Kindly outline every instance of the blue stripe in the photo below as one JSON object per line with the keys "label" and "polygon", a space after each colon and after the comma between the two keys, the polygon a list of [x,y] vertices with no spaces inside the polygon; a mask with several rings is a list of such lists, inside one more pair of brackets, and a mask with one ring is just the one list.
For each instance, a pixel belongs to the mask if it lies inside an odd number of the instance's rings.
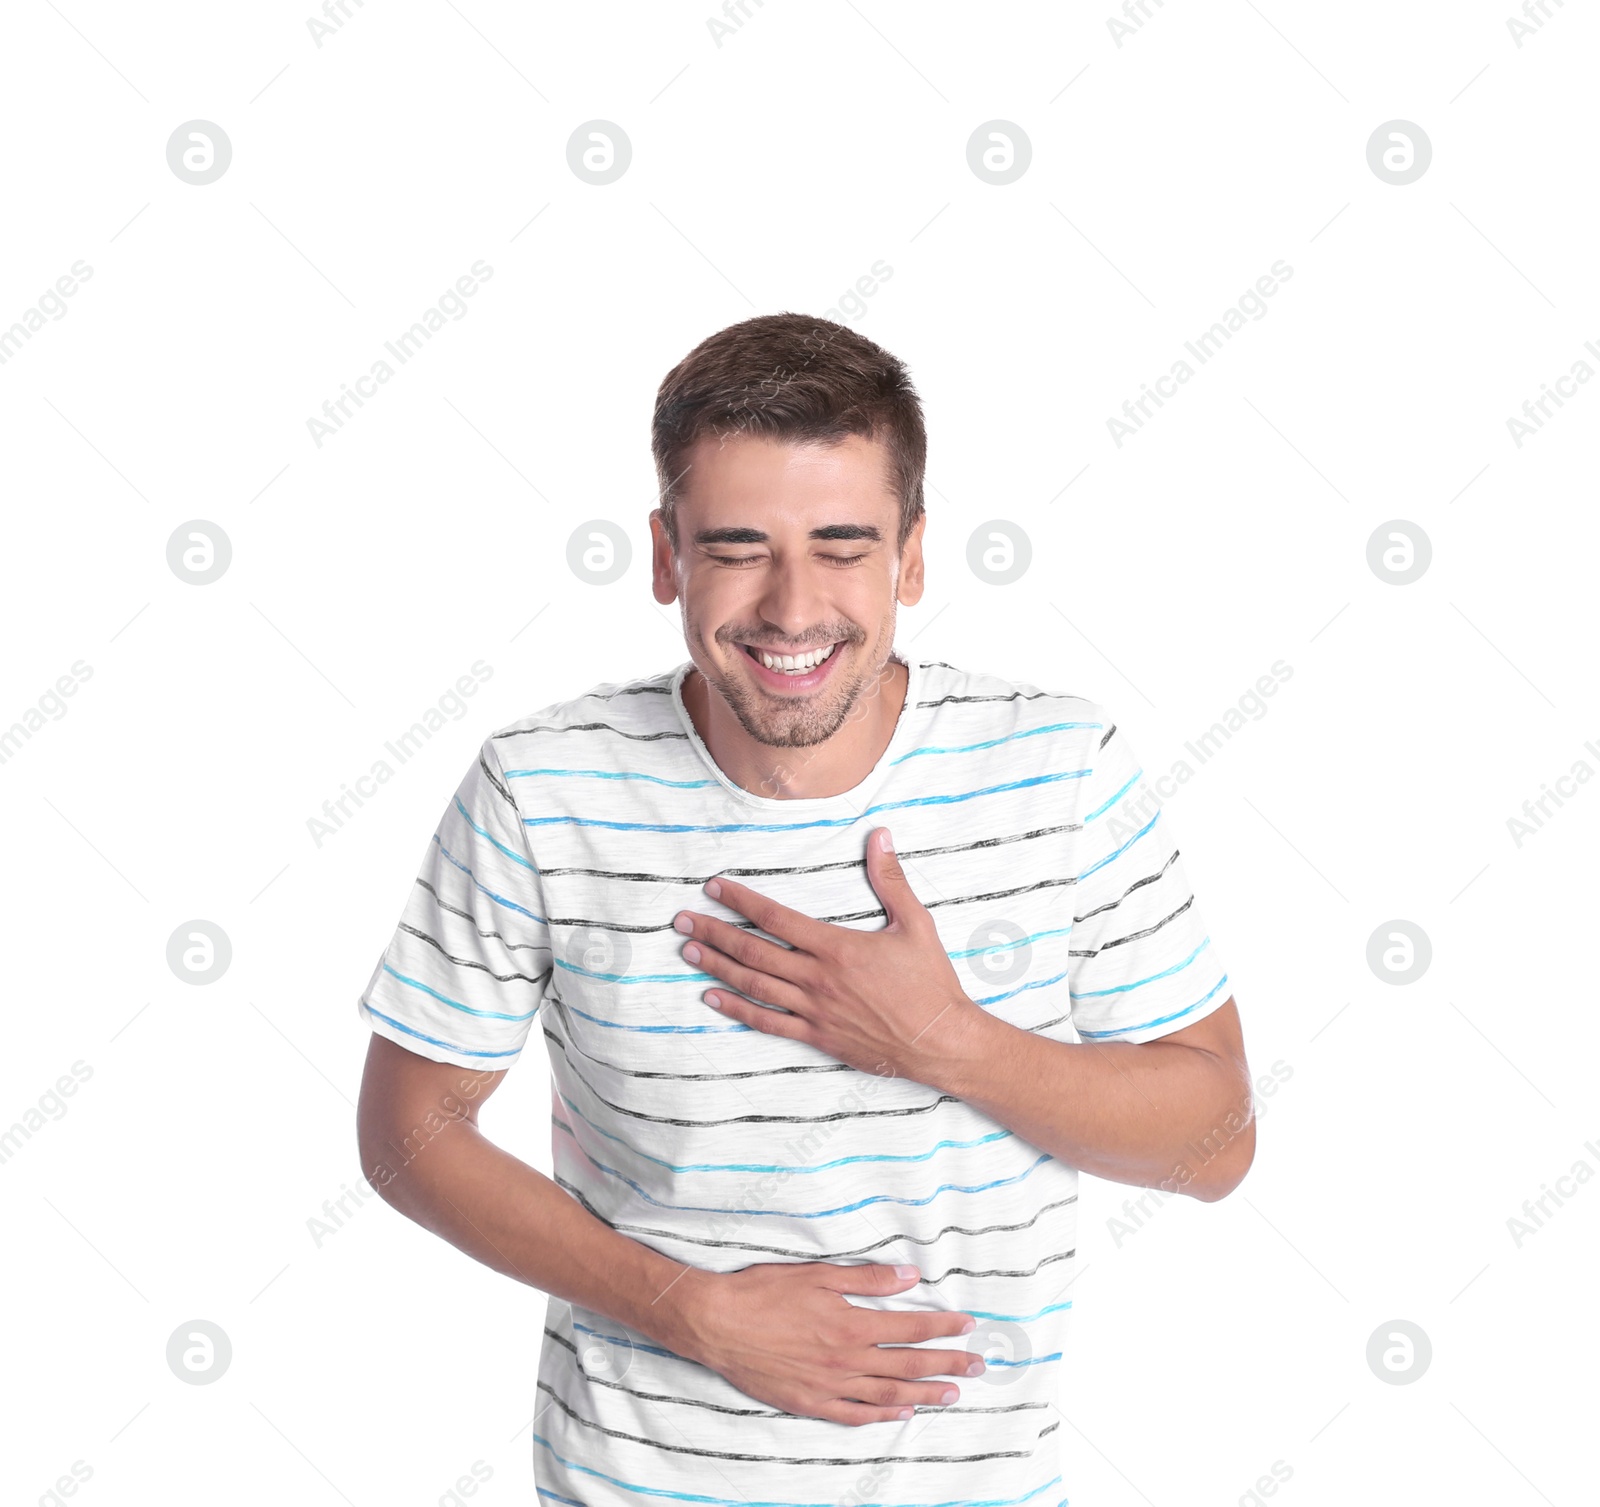
{"label": "blue stripe", "polygon": [[1127,992],[1157,980],[1171,976],[1181,971],[1192,963],[1211,941],[1208,934],[1188,957],[1166,969],[1142,979],[1130,983],[1096,991],[1077,992],[1071,996],[1074,1001]]}
{"label": "blue stripe", "polygon": [[1049,1304],[1032,1315],[1015,1315],[994,1313],[970,1308],[964,1308],[960,1310],[976,1318],[1021,1324],[1035,1321],[1048,1313],[1071,1309],[1072,1299],[1063,1302]]}
{"label": "blue stripe", "polygon": [[425,984],[397,972],[385,960],[382,964],[383,970],[404,984],[416,989],[453,1008],[478,1017],[516,1022],[531,1019],[537,1012],[538,1007],[523,1014],[509,1014],[478,1009],[454,1000]]}
{"label": "blue stripe", "polygon": [[566,1094],[558,1094],[562,1101],[575,1115],[596,1132],[644,1160],[674,1172],[719,1172],[812,1174],[855,1163],[872,1162],[915,1163],[929,1161],[940,1149],[965,1149],[1012,1137],[1014,1132],[1005,1128],[968,1141],[942,1140],[923,1153],[850,1155],[817,1165],[695,1163],[675,1164],[644,1152],[620,1136],[606,1130],[587,1115]]}
{"label": "blue stripe", "polygon": [[[573,1328],[604,1342],[627,1349],[629,1353],[642,1352],[673,1359],[684,1359],[672,1351],[646,1343],[631,1340],[627,1337],[610,1335],[573,1319]],[[1056,1362],[1063,1358],[1063,1352],[1057,1351],[1019,1360],[993,1359],[983,1356],[988,1367],[1017,1367]],[[976,1309],[953,1310],[972,1314],[975,1318],[988,1317],[1003,1319],[1007,1316],[984,1314]],[[1056,1308],[1070,1308],[1070,1301],[1041,1311],[1046,1312]]]}
{"label": "blue stripe", "polygon": [[1105,1031],[1087,1031],[1080,1028],[1078,1034],[1086,1038],[1100,1038],[1145,1029],[1164,1024],[1188,1014],[1206,1004],[1228,981],[1228,976],[1225,972],[1221,979],[1207,994],[1190,1006],[1171,1014],[1134,1025],[1124,1026]]}
{"label": "blue stripe", "polygon": [[605,1019],[585,1011],[566,1001],[562,1001],[565,1009],[603,1028],[657,1034],[711,1034],[738,1031],[746,1032],[756,1029],[741,1022],[724,1024],[720,1023],[701,1025],[636,1025]]}
{"label": "blue stripe", "polygon": [[373,1007],[364,997],[361,1003],[374,1017],[403,1032],[422,1041],[467,1055],[488,1058],[514,1057],[520,1053],[520,1048],[503,1051],[488,1052],[464,1047],[457,1043],[430,1036],[384,1014]]}
{"label": "blue stripe", "polygon": [[814,1219],[855,1212],[876,1203],[891,1203],[912,1207],[923,1207],[943,1192],[979,1193],[1022,1182],[1043,1164],[1056,1159],[1044,1152],[1025,1170],[1011,1176],[976,1185],[942,1184],[924,1198],[908,1199],[886,1194],[873,1195],[839,1207],[808,1212],[782,1209],[752,1209],[670,1204],[654,1198],[641,1186],[616,1169],[598,1161],[560,1120],[552,1122],[563,1126],[587,1161],[596,1168],[623,1183],[654,1207],[676,1211],[729,1215]]}
{"label": "blue stripe", "polygon": [[1001,942],[990,946],[965,949],[946,953],[949,958],[954,959],[1000,952],[1008,952],[1045,938],[1071,934],[1072,924],[1065,927],[1046,930],[1027,935],[1014,941]]}
{"label": "blue stripe", "polygon": [[[555,956],[555,965],[582,976],[620,984],[705,982],[724,988],[729,987],[714,974],[698,970],[689,970],[672,973],[637,975],[625,973],[607,973],[594,971]],[[1050,929],[1027,935],[1013,942],[946,952],[946,956],[953,960],[994,952],[1011,951],[1036,941],[1051,937],[1069,935],[1073,927],[1069,926]],[[619,1028],[673,1032],[684,1028],[657,1027],[623,1027]],[[613,1022],[599,1020],[599,1024],[615,1026]]]}
{"label": "blue stripe", "polygon": [[662,983],[691,982],[701,980],[720,983],[716,976],[702,971],[687,971],[671,973],[639,975],[599,972],[587,969],[557,956],[553,960],[555,965],[578,975],[614,983]]}
{"label": "blue stripe", "polygon": [[572,1323],[574,1330],[589,1335],[607,1343],[627,1349],[630,1353],[636,1351],[671,1359],[683,1360],[683,1357],[668,1349],[624,1336],[613,1336],[574,1319]]}
{"label": "blue stripe", "polygon": [[[556,1461],[568,1468],[629,1491],[679,1502],[701,1504],[705,1507],[837,1507],[838,1497],[816,1502],[798,1502],[791,1499],[785,1500],[717,1497],[695,1492],[683,1492],[633,1483],[590,1467],[559,1453],[550,1441],[535,1431],[532,1439],[547,1450]],[[974,1499],[966,1498],[931,1502],[891,1504],[891,1507],[1015,1507],[1060,1484],[1062,1478],[1058,1473],[1051,1480],[1019,1497]],[[563,1502],[572,1502],[572,1498],[556,1497]]]}
{"label": "blue stripe", "polygon": [[890,763],[898,764],[904,760],[918,755],[960,753],[988,749],[1017,739],[1060,730],[1101,728],[1104,724],[1097,722],[1062,722],[1011,733],[993,739],[966,745],[946,747],[936,746],[921,746],[897,757]]}
{"label": "blue stripe", "polygon": [[772,832],[795,831],[813,828],[850,826],[879,812],[912,807],[958,803],[983,796],[1023,789],[1067,779],[1083,778],[1092,771],[1081,769],[1041,775],[956,794],[910,798],[869,806],[857,815],[837,818],[819,818],[811,821],[792,823],[677,824],[616,821],[569,816],[523,817],[524,826],[565,825],[602,827],[607,829],[667,833],[710,832]]}
{"label": "blue stripe", "polygon": [[[706,1034],[733,1031],[750,1031],[758,1029],[741,1023],[696,1025],[636,1025],[602,1018],[585,1011],[570,1003],[563,1001],[566,1009],[603,1028],[618,1030],[660,1034]],[[972,1002],[980,1006],[986,1006],[1006,1000],[1026,991],[1047,987],[1060,982],[1068,976],[1065,970],[1048,978],[1027,982],[1015,988],[990,995],[975,997]],[[726,984],[714,980],[720,989],[729,990]],[[713,978],[711,975],[693,975],[697,977]]]}
{"label": "blue stripe", "polygon": [[492,834],[475,823],[457,794],[454,798],[456,808],[474,831],[487,840],[504,855],[536,873],[537,867],[525,856],[516,852],[501,842]]}
{"label": "blue stripe", "polygon": [[432,840],[438,845],[441,853],[450,863],[468,877],[477,889],[495,903],[529,918],[542,926],[548,926],[547,921],[533,912],[487,888],[476,878],[471,867],[455,857],[444,845],[436,832]]}
{"label": "blue stripe", "polygon": [[1151,831],[1159,819],[1159,810],[1147,824],[1131,837],[1121,846],[1080,873],[1074,882],[1079,883],[1116,859],[1126,852],[1141,838]]}
{"label": "blue stripe", "polygon": [[974,1000],[975,1004],[984,1006],[1002,1001],[1029,990],[1045,987],[1059,982],[1067,977],[1067,973],[1064,971],[1049,978],[1026,983],[1016,988],[993,995],[980,997]]}
{"label": "blue stripe", "polygon": [[1085,822],[1092,820],[1101,815],[1125,795],[1135,782],[1142,777],[1142,767],[1117,792],[1084,818]]}
{"label": "blue stripe", "polygon": [[706,779],[688,781],[667,779],[644,773],[584,769],[541,768],[509,770],[505,772],[507,778],[542,776],[586,777],[619,780],[640,780],[678,789],[693,789],[713,786],[717,782]]}

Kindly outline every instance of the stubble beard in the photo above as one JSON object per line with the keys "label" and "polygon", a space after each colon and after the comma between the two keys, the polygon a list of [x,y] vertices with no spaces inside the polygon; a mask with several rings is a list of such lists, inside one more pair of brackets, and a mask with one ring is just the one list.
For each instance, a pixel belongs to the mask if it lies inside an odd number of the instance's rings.
{"label": "stubble beard", "polygon": [[[823,692],[802,698],[788,698],[764,693],[762,689],[734,676],[706,675],[709,684],[721,695],[748,735],[754,740],[768,747],[793,748],[814,746],[834,735],[856,711],[865,693],[879,681],[892,649],[892,630],[882,640],[887,645],[878,664],[858,670],[851,679],[829,684]],[[863,639],[846,637],[835,654],[858,648]],[[748,657],[732,638],[717,639],[731,653]]]}

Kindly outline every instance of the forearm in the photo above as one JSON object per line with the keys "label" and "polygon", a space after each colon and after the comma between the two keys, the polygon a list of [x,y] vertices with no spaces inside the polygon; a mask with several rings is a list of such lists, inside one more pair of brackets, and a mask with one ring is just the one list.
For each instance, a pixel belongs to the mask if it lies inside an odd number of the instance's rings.
{"label": "forearm", "polygon": [[1108,1180],[1187,1193],[1202,1199],[1219,1199],[1239,1183],[1254,1154],[1254,1123],[1248,1075],[1243,1062],[1190,1046],[1160,1041],[1138,1044],[1055,1041],[1015,1027],[979,1009],[960,1013],[960,1028],[941,1038],[936,1059],[927,1065],[921,1080],[955,1095],[1059,1160]]}
{"label": "forearm", "polygon": [[701,1296],[711,1274],[672,1260],[610,1228],[546,1176],[488,1140],[470,1118],[450,1119],[417,1150],[404,1133],[392,1133],[362,1146],[363,1172],[392,1207],[491,1268],[568,1302],[597,1311],[670,1347],[687,1331],[689,1299]]}

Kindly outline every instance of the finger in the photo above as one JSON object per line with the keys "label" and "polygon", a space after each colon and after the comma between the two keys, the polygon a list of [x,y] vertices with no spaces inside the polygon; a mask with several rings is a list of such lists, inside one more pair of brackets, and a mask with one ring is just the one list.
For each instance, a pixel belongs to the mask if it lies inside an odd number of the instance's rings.
{"label": "finger", "polygon": [[728,1017],[763,1033],[811,1043],[811,1028],[801,1017],[751,1002],[725,989],[706,992],[706,1003]]}
{"label": "finger", "polygon": [[945,1407],[959,1399],[960,1389],[951,1382],[931,1382],[907,1381],[894,1377],[865,1373],[836,1383],[841,1400],[853,1400],[880,1408],[915,1406]]}
{"label": "finger", "polygon": [[707,943],[729,957],[761,972],[802,985],[806,984],[810,955],[754,935],[746,930],[717,918],[686,910],[674,922],[674,926],[699,941]]}
{"label": "finger", "polygon": [[686,961],[720,979],[753,1000],[765,1004],[780,1005],[803,1015],[804,993],[785,980],[746,966],[703,942],[690,942],[682,949]]}
{"label": "finger", "polygon": [[824,939],[829,926],[737,882],[723,877],[714,877],[703,886],[707,894],[743,915],[769,934],[809,951],[816,951],[815,944]]}
{"label": "finger", "polygon": [[876,894],[884,906],[889,926],[907,925],[917,913],[925,909],[913,891],[893,847],[890,828],[880,827],[870,832],[867,843],[866,866],[869,879]]}
{"label": "finger", "polygon": [[911,1345],[877,1347],[877,1358],[869,1363],[871,1369],[884,1375],[907,1379],[937,1376],[967,1378],[983,1375],[988,1368],[985,1358],[971,1350],[927,1348]]}
{"label": "finger", "polygon": [[914,1415],[914,1404],[908,1401],[898,1406],[876,1407],[855,1401],[843,1400],[834,1400],[817,1409],[816,1416],[827,1420],[854,1426],[869,1423],[902,1421]]}
{"label": "finger", "polygon": [[921,1273],[913,1265],[898,1266],[886,1263],[812,1262],[814,1280],[818,1285],[842,1294],[873,1295],[893,1295],[904,1291],[911,1285],[921,1281]]}
{"label": "finger", "polygon": [[970,1315],[960,1311],[934,1311],[874,1310],[857,1306],[857,1312],[871,1316],[870,1333],[872,1342],[880,1344],[893,1343],[911,1344],[931,1339],[972,1333],[976,1328],[976,1320]]}

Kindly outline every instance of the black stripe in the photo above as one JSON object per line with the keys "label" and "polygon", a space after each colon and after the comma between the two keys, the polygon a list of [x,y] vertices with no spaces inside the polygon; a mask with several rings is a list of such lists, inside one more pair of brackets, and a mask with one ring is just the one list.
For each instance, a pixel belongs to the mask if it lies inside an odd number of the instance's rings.
{"label": "black stripe", "polygon": [[[985,902],[1032,893],[1046,888],[1070,886],[1078,883],[1077,876],[1046,878],[1026,885],[922,902],[925,909]],[[671,920],[648,924],[613,922],[592,917],[548,917],[549,925],[635,934],[656,933],[675,929]],[[887,917],[882,905],[853,912],[828,914],[812,918],[825,923],[834,924]],[[760,929],[756,923],[740,917],[728,922],[730,926],[752,932]],[[914,855],[901,854],[903,860]]]}
{"label": "black stripe", "polygon": [[1099,948],[1080,951],[1069,951],[1069,957],[1095,957],[1101,952],[1125,943],[1149,937],[1190,908],[1194,902],[1194,896],[1191,892],[1190,897],[1174,911],[1146,929],[1103,943]]}
{"label": "black stripe", "polygon": [[[763,867],[726,867],[701,876],[633,871],[618,871],[579,867],[541,867],[540,873],[550,875],[578,875],[632,882],[646,882],[659,884],[678,883],[700,886],[709,878],[723,876],[739,878],[818,873],[827,871],[865,868],[863,859],[849,859],[816,864]],[[960,843],[900,851],[899,857],[906,860],[975,851],[1082,829],[1082,822],[1071,822]]]}
{"label": "black stripe", "polygon": [[432,884],[419,875],[413,882],[426,891],[439,909],[457,916],[469,922],[480,937],[497,939],[510,950],[520,950],[553,951],[547,942],[513,942],[497,930],[484,930],[476,925],[476,919],[471,913],[444,901]]}
{"label": "black stripe", "polygon": [[[854,1071],[846,1063],[832,1062],[814,1064],[792,1064],[780,1067],[723,1073],[673,1073],[625,1067],[602,1058],[588,1051],[574,1040],[570,1043],[554,1033],[547,1024],[543,1024],[543,1033],[550,1042],[566,1051],[576,1049],[581,1055],[597,1065],[631,1077],[688,1082],[719,1081],[790,1074],[836,1073]],[[567,1010],[566,1002],[552,988],[547,997],[558,1006],[558,1013]],[[568,1031],[571,1035],[571,1022],[567,1022]]]}
{"label": "black stripe", "polygon": [[588,1213],[618,1232],[636,1234],[710,1250],[737,1250],[784,1257],[796,1261],[821,1261],[836,1262],[865,1255],[897,1242],[930,1247],[947,1234],[978,1235],[1026,1230],[1034,1226],[1045,1213],[1078,1202],[1076,1193],[1042,1205],[1025,1221],[974,1227],[947,1225],[927,1237],[905,1233],[892,1233],[862,1246],[824,1254],[750,1241],[730,1239],[706,1239],[689,1234],[611,1219],[595,1206],[584,1190],[556,1172],[552,1179],[579,1202]]}
{"label": "black stripe", "polygon": [[583,693],[572,700],[593,699],[612,699],[619,695],[656,694],[670,694],[672,675],[676,672],[668,671],[638,682],[629,683],[612,692],[604,693],[593,691]]}
{"label": "black stripe", "polygon": [[[582,1373],[586,1382],[654,1402],[672,1403],[735,1416],[760,1417],[773,1422],[798,1421],[816,1422],[802,1415],[756,1408],[741,1408],[694,1398],[648,1392],[593,1373]],[[998,1414],[1049,1408],[1053,1405],[1046,1401],[1020,1401],[1013,1403],[990,1406],[956,1404],[937,1408],[940,1413]],[[575,1343],[546,1324],[542,1333],[576,1356]]]}
{"label": "black stripe", "polygon": [[1075,1248],[1069,1251],[1052,1253],[1044,1257],[1031,1270],[1011,1269],[978,1269],[962,1267],[950,1267],[937,1278],[923,1277],[922,1282],[930,1286],[938,1285],[951,1275],[963,1275],[975,1277],[993,1277],[1026,1278],[1037,1274],[1044,1266],[1063,1260],[1071,1260],[1076,1254]]}
{"label": "black stripe", "polygon": [[[955,1274],[981,1277],[986,1276],[1021,1278],[1034,1275],[1045,1266],[1061,1260],[1069,1260],[1076,1254],[1075,1247],[1064,1252],[1055,1252],[1041,1258],[1033,1269],[1027,1270],[997,1268],[988,1270],[959,1267],[949,1267],[937,1277],[924,1276],[920,1279],[923,1284],[933,1286],[941,1284],[948,1276]],[[565,1131],[588,1162],[594,1166],[594,1159],[585,1149],[567,1124],[553,1114],[551,1118],[552,1127]],[[727,1209],[716,1211],[720,1215],[747,1219],[755,1217],[745,1211]],[[679,1239],[697,1246],[718,1243],[701,1241],[689,1237],[664,1233],[664,1238]],[[928,1243],[906,1235],[895,1237],[913,1243]],[[801,1253],[800,1260],[817,1260],[822,1258]],[[557,1182],[564,1187],[570,1186],[563,1179],[557,1178]],[[613,1225],[612,1227],[620,1230],[625,1226]]]}
{"label": "black stripe", "polygon": [[931,1113],[944,1104],[959,1104],[963,1102],[957,1096],[941,1094],[927,1104],[905,1108],[836,1112],[822,1115],[798,1116],[764,1115],[731,1116],[712,1120],[695,1120],[653,1115],[618,1104],[602,1096],[576,1068],[572,1067],[573,1075],[599,1102],[615,1112],[643,1122],[698,1129],[741,1124],[818,1124],[848,1121],[915,1117]]}
{"label": "black stripe", "polygon": [[1106,730],[1098,745],[1098,749],[1103,751],[1106,745],[1117,730],[1117,724],[1112,723]]}
{"label": "black stripe", "polygon": [[550,977],[553,971],[553,965],[537,976],[519,972],[502,975],[495,972],[485,964],[475,960],[457,957],[449,953],[440,942],[422,930],[402,920],[396,928],[412,936],[436,949],[440,955],[456,966],[477,969],[486,973],[498,982],[504,983],[519,979],[538,986]]}
{"label": "black stripe", "polygon": [[1094,916],[1116,907],[1137,890],[1160,879],[1178,858],[1179,851],[1175,848],[1160,870],[1134,882],[1116,899],[1095,908],[1081,916],[1074,916],[1074,925],[1078,924]]}
{"label": "black stripe", "polygon": [[675,739],[688,741],[687,732],[666,730],[648,733],[631,732],[603,722],[592,722],[579,724],[557,725],[546,725],[497,731],[490,736],[496,739],[550,732],[565,732],[603,730],[634,741],[655,741]]}
{"label": "black stripe", "polygon": [[[712,1082],[800,1074],[836,1073],[854,1071],[846,1063],[832,1062],[813,1064],[790,1064],[776,1067],[719,1073],[678,1073],[628,1067],[597,1056],[578,1042],[565,1013],[568,1003],[551,989],[545,997],[557,1006],[571,1039],[564,1039],[550,1028],[547,1017],[540,1027],[549,1044],[559,1047],[565,1055],[574,1051],[598,1066],[628,1077],[666,1081],[693,1082]],[[1052,1019],[1026,1028],[1036,1034],[1070,1020],[1070,1010]]]}
{"label": "black stripe", "polygon": [[948,703],[1002,702],[1023,699],[1068,699],[1088,702],[1089,698],[1067,693],[1051,693],[1039,691],[1032,693],[1024,693],[1017,691],[1005,695],[995,694],[949,695],[931,700],[920,701],[915,705],[919,708],[929,708]]}
{"label": "black stripe", "polygon": [[510,806],[517,817],[520,828],[521,820],[521,813],[514,799],[495,774],[490,768],[481,747],[478,760],[479,765],[490,784],[499,796]]}
{"label": "black stripe", "polygon": [[787,1466],[836,1466],[853,1467],[881,1463],[965,1463],[1008,1458],[1031,1458],[1032,1450],[992,1451],[969,1455],[919,1455],[899,1454],[879,1457],[819,1456],[794,1457],[769,1453],[715,1450],[668,1443],[608,1427],[580,1415],[545,1382],[539,1381],[538,1389],[548,1392],[553,1402],[575,1422],[595,1435],[652,1447],[665,1452],[720,1460]]}

